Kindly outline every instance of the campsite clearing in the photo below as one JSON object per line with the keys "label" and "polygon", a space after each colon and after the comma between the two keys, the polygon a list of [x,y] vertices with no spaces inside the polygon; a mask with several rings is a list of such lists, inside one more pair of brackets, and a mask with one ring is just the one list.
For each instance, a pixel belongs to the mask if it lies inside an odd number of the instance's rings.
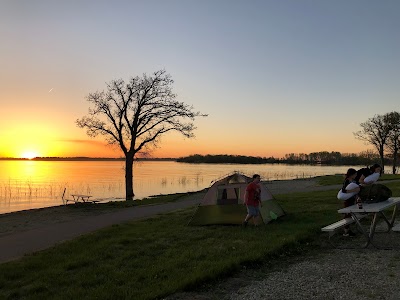
{"label": "campsite clearing", "polygon": [[[246,187],[253,179],[240,173],[235,172],[217,180],[213,183],[204,196],[191,219],[188,225],[238,225],[242,223],[247,213],[244,203]],[[261,205],[260,210],[262,221],[265,224],[284,215],[284,212],[264,183],[260,183],[261,195]]]}
{"label": "campsite clearing", "polygon": [[[187,299],[195,299],[197,293],[202,298],[202,292],[208,293],[209,299],[216,295],[215,281],[233,274],[239,275],[241,269],[247,278],[254,276],[244,284],[251,284],[265,276],[268,281],[268,273],[262,271],[262,266],[271,264],[285,273],[286,262],[293,262],[287,258],[294,254],[302,254],[302,260],[308,249],[323,250],[315,240],[322,227],[336,220],[338,203],[332,196],[333,187],[326,191],[299,193],[276,196],[277,200],[289,214],[265,226],[243,229],[238,226],[185,226],[195,208],[167,214],[146,220],[118,225],[91,234],[26,257],[19,261],[0,265],[0,297],[6,298],[12,296],[22,298],[28,295],[34,295],[38,298],[57,298],[62,299],[96,297],[101,299],[114,298],[126,298],[145,299],[162,298],[177,291],[201,287],[202,291],[197,291]],[[312,286],[301,281],[307,278],[306,274],[296,272],[296,278],[290,280],[293,284],[290,288],[279,286],[280,279],[270,287],[275,288],[270,295],[277,295],[281,292],[300,286],[318,292],[313,286],[318,281],[312,280]],[[244,285],[231,284],[231,290],[220,291],[226,296],[238,292],[246,299],[251,298],[246,290],[240,288]],[[363,262],[363,266],[379,265],[378,258]],[[394,193],[400,194],[400,187],[394,183],[390,185]],[[252,293],[265,291],[258,287],[251,287]],[[213,289],[205,291],[204,286],[212,283]],[[384,277],[378,272],[380,278],[386,282],[388,277]],[[360,261],[354,258],[346,263]],[[349,290],[337,285],[336,289]],[[140,278],[140,280],[129,280],[129,278]],[[351,288],[358,284],[352,282]],[[185,271],[191,269],[190,275]],[[333,263],[330,268],[336,269]],[[360,269],[354,266],[353,271]],[[388,265],[381,262],[382,267]]]}

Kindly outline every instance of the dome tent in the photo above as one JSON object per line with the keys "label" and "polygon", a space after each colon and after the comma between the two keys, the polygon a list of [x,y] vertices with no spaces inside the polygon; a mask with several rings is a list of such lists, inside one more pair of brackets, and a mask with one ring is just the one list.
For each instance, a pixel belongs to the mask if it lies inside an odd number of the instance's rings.
{"label": "dome tent", "polygon": [[[235,172],[215,181],[210,187],[198,207],[188,225],[236,224],[242,224],[247,212],[244,203],[244,197],[247,186],[253,179],[238,172]],[[284,211],[276,202],[272,195],[265,185],[260,182],[261,194],[261,200],[262,206],[260,209],[262,220],[265,224],[283,215]]]}

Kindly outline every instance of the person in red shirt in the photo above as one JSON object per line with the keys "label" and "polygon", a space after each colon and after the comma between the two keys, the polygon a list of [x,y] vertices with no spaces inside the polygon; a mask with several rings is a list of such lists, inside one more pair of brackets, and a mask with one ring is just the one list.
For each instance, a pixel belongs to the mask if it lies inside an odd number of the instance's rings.
{"label": "person in red shirt", "polygon": [[247,207],[247,214],[245,219],[243,223],[243,226],[247,226],[248,223],[250,219],[253,219],[254,224],[257,225],[255,219],[260,215],[260,211],[259,208],[261,204],[261,190],[259,185],[260,181],[260,175],[256,174],[252,176],[253,180],[246,188],[245,197],[245,201],[244,203]]}

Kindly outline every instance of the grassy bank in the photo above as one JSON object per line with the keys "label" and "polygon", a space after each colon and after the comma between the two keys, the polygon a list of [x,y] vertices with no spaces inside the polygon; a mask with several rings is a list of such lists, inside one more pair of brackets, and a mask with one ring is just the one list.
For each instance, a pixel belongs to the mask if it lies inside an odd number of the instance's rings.
{"label": "grassy bank", "polygon": [[[324,176],[316,177],[317,181],[319,185],[325,185],[325,186],[329,185],[342,184],[344,180],[344,175],[328,175]],[[400,179],[400,175],[398,174],[384,174],[380,177],[379,181],[394,180],[398,180]]]}
{"label": "grassy bank", "polygon": [[200,198],[204,194],[201,192],[197,193],[191,192],[186,193],[179,193],[168,195],[161,195],[154,197],[145,198],[141,200],[127,201],[118,201],[94,204],[90,203],[72,203],[65,206],[64,205],[34,209],[20,211],[3,214],[0,214],[0,235],[38,228],[45,225],[55,224],[65,222],[69,222],[92,216],[96,216],[109,213],[117,212],[124,209],[144,205],[148,205],[163,204],[173,202],[185,201],[189,197]]}
{"label": "grassy bank", "polygon": [[[336,189],[329,191],[280,195],[276,198],[288,214],[277,221],[266,226],[242,228],[238,226],[222,226],[192,227],[186,226],[195,208],[188,209],[163,215],[150,219],[113,226],[62,244],[50,249],[26,257],[21,260],[0,265],[0,298],[11,299],[146,299],[155,299],[181,290],[193,288],[206,281],[211,281],[233,273],[246,265],[273,260],[279,265],[279,255],[289,252],[296,252],[302,241],[310,241],[318,235],[321,227],[341,218],[336,211],[341,204],[336,198]],[[395,196],[400,195],[399,183],[388,184]]]}

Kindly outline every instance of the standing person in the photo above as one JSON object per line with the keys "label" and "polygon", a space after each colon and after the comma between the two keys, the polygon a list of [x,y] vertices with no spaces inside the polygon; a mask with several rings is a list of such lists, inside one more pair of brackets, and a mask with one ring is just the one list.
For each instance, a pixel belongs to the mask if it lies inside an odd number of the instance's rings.
{"label": "standing person", "polygon": [[243,226],[247,226],[248,223],[250,219],[253,219],[254,224],[257,225],[255,220],[260,214],[259,206],[261,205],[261,189],[259,185],[260,181],[260,175],[254,173],[253,177],[253,181],[246,186],[245,197],[245,204],[247,207],[247,214],[245,219],[243,223]]}
{"label": "standing person", "polygon": [[379,164],[375,164],[368,168],[363,168],[357,171],[357,175],[355,178],[356,183],[360,184],[361,185],[366,185],[371,184],[377,181],[380,175],[382,169],[380,165]]}
{"label": "standing person", "polygon": [[[339,192],[343,193],[344,194],[349,194],[353,195],[349,198],[343,201],[344,205],[344,207],[347,207],[355,204],[356,200],[357,196],[358,197],[357,193],[360,191],[360,187],[355,183],[355,179],[357,175],[358,174],[356,170],[352,168],[349,168],[346,173],[342,188]],[[355,233],[351,231],[349,225],[344,226],[344,231],[343,236],[355,236]],[[351,214],[345,214],[344,217],[345,218],[351,217]]]}

